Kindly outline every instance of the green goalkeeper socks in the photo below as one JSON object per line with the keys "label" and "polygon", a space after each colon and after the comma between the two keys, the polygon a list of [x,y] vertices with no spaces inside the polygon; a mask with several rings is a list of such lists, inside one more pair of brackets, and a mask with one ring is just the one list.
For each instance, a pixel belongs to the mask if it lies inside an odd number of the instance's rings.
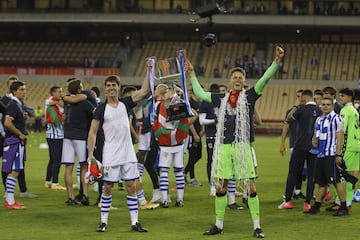
{"label": "green goalkeeper socks", "polygon": [[353,197],[354,192],[353,185],[352,183],[348,182],[347,181],[345,185],[346,191],[346,200],[347,206],[351,205]]}
{"label": "green goalkeeper socks", "polygon": [[215,206],[216,220],[224,220],[225,211],[227,206],[227,196],[226,194],[223,196],[216,196],[215,199]]}
{"label": "green goalkeeper socks", "polygon": [[248,199],[248,203],[252,219],[253,220],[258,220],[260,217],[259,203],[259,199],[257,195],[255,197],[251,197]]}

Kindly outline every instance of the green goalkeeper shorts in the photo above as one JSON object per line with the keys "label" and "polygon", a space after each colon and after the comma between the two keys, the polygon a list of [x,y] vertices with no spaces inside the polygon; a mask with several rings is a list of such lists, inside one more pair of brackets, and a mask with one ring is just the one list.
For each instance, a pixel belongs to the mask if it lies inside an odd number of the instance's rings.
{"label": "green goalkeeper shorts", "polygon": [[[232,179],[234,174],[236,179],[254,179],[256,176],[251,148],[250,144],[246,143],[238,143],[234,144],[222,144],[218,147],[217,156],[217,161],[214,161],[213,168],[214,166],[214,177],[218,179]],[[243,156],[244,153],[247,156]],[[243,150],[246,149],[246,151]]]}
{"label": "green goalkeeper shorts", "polygon": [[355,152],[345,151],[343,158],[345,162],[347,169],[345,170],[350,171],[357,171],[359,170],[360,160],[360,154],[359,152]]}

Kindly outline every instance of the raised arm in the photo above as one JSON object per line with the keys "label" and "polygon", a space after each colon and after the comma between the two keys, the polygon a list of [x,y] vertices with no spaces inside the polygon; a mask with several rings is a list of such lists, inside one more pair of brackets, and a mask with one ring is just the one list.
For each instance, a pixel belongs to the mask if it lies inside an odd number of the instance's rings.
{"label": "raised arm", "polygon": [[[133,93],[132,96],[132,101],[136,103],[140,101],[146,97],[150,91],[149,78],[149,76],[146,76],[143,81],[141,88]],[[151,61],[149,60],[148,59],[146,63],[148,68],[151,68]]]}
{"label": "raised arm", "polygon": [[254,87],[255,91],[258,95],[262,95],[264,87],[273,76],[276,72],[278,70],[279,64],[281,61],[284,55],[284,51],[281,47],[277,46],[276,49],[276,55],[271,65],[266,71],[262,77],[258,80]]}
{"label": "raised arm", "polygon": [[63,101],[68,103],[73,104],[83,101],[87,99],[87,95],[86,95],[82,93],[79,93],[75,95],[66,95],[62,97],[62,99]]}
{"label": "raised arm", "polygon": [[212,101],[210,92],[205,92],[199,83],[192,65],[190,61],[187,60],[185,63],[185,70],[188,77],[190,77],[191,82],[194,94],[195,94],[197,98],[204,101],[209,102],[211,103]]}

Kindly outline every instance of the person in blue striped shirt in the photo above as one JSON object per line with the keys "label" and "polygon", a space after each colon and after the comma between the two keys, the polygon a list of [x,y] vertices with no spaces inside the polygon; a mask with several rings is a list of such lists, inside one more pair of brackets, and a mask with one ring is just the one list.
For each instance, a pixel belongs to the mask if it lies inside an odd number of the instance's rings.
{"label": "person in blue striped shirt", "polygon": [[322,116],[318,117],[316,121],[314,135],[312,141],[313,147],[318,149],[316,168],[315,171],[315,182],[319,185],[314,205],[312,206],[310,210],[303,212],[310,214],[319,214],[321,204],[325,196],[327,185],[333,183],[341,202],[341,206],[338,211],[333,214],[333,216],[344,216],[348,215],[348,210],[346,206],[345,188],[341,182],[341,178],[339,168],[342,162],[341,154],[344,138],[343,122],[341,117],[335,113],[333,100],[325,97],[321,101]]}

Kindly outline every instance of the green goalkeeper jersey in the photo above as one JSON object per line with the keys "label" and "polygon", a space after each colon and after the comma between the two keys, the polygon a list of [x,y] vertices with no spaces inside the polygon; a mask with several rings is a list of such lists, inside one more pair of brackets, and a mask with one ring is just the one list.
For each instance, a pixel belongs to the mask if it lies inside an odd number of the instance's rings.
{"label": "green goalkeeper jersey", "polygon": [[352,104],[347,104],[341,109],[340,114],[344,119],[344,123],[345,147],[345,151],[358,152],[360,152],[360,139],[359,118],[359,114]]}

